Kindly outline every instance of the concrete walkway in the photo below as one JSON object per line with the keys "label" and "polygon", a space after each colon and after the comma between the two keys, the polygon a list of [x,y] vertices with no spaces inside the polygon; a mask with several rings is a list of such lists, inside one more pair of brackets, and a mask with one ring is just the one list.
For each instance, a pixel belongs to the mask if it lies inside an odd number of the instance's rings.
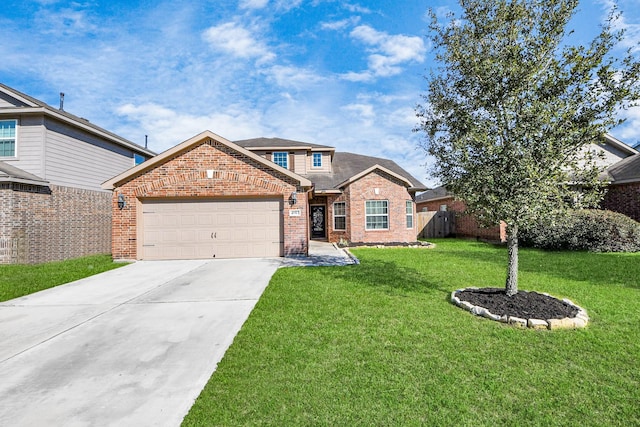
{"label": "concrete walkway", "polygon": [[102,274],[0,304],[0,426],[178,426],[203,388],[282,261],[278,259],[139,262]]}
{"label": "concrete walkway", "polygon": [[346,250],[338,247],[332,243],[321,241],[311,240],[309,243],[309,257],[299,256],[286,257],[281,267],[314,266],[342,266],[346,265],[357,264],[359,261]]}

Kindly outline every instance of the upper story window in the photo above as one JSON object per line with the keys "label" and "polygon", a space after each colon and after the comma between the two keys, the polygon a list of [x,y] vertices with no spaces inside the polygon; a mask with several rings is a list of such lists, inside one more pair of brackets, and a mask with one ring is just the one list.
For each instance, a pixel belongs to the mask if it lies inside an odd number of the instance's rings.
{"label": "upper story window", "polygon": [[384,200],[371,200],[365,202],[365,217],[366,219],[365,230],[389,230],[388,205],[388,201]]}
{"label": "upper story window", "polygon": [[286,169],[288,169],[288,152],[274,152],[272,156],[272,161],[278,165]]}
{"label": "upper story window", "polygon": [[318,168],[322,167],[322,153],[313,153],[312,156],[312,164],[313,168]]}
{"label": "upper story window", "polygon": [[136,165],[136,166],[146,161],[146,158],[140,154],[134,153],[134,165]]}
{"label": "upper story window", "polygon": [[0,157],[16,157],[16,134],[17,120],[0,120]]}

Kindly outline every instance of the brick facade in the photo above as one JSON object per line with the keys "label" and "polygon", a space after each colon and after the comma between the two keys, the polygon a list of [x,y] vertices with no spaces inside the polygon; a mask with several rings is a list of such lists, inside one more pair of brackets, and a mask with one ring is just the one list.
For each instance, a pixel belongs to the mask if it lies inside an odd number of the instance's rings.
{"label": "brick facade", "polygon": [[452,197],[441,199],[422,202],[417,204],[417,211],[420,212],[425,209],[429,211],[438,211],[442,205],[446,205],[448,211],[452,211],[456,212],[455,229],[456,236],[473,238],[490,241],[495,241],[506,242],[506,225],[502,221],[499,226],[489,227],[481,227],[473,215],[468,215],[463,213],[467,207],[462,201],[456,200]]}
{"label": "brick facade", "polygon": [[640,182],[635,182],[631,183],[610,185],[604,198],[601,206],[606,209],[624,214],[637,221],[640,221]]}
{"label": "brick facade", "polygon": [[[141,218],[141,201],[148,198],[191,199],[200,198],[205,199],[231,197],[282,197],[283,202],[284,255],[306,254],[308,250],[308,236],[307,221],[308,209],[306,193],[299,194],[295,205],[291,206],[289,200],[293,191],[301,191],[294,179],[275,170],[213,139],[205,139],[148,170],[142,172],[114,190],[112,201],[113,218],[112,243],[114,259],[138,259],[138,250],[139,222]],[[118,195],[123,195],[128,204],[121,211],[118,207]],[[301,209],[301,216],[289,216],[291,209]]]}
{"label": "brick facade", "polygon": [[0,212],[0,264],[28,264],[39,263],[110,252],[111,210],[110,211],[111,194],[105,192],[93,191],[53,185],[43,186],[15,183],[0,184],[0,198],[3,208]]}

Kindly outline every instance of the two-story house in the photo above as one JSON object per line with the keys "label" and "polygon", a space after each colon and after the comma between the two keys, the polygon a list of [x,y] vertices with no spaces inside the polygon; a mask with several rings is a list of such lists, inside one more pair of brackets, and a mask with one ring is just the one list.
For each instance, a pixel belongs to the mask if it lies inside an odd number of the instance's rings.
{"label": "two-story house", "polygon": [[[320,239],[332,242],[369,243],[414,242],[416,238],[414,195],[426,187],[391,160],[337,151],[329,146],[276,138],[259,138],[232,142],[210,131],[206,131],[107,181],[102,187],[114,191],[113,257],[117,259],[161,259],[281,256],[307,253],[309,239]],[[117,207],[117,200],[123,201],[124,206]]]}
{"label": "two-story house", "polygon": [[111,251],[111,193],[102,189],[101,182],[153,156],[153,152],[65,111],[61,100],[60,108],[56,108],[0,83],[0,243],[0,264],[15,263],[35,263],[58,260]]}

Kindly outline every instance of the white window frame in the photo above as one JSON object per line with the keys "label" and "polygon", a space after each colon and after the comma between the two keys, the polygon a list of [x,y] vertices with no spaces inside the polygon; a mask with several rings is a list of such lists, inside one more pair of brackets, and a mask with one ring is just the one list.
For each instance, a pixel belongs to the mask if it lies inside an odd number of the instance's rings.
{"label": "white window frame", "polygon": [[0,122],[12,122],[14,123],[14,127],[13,150],[13,155],[8,156],[4,156],[0,155],[0,158],[4,158],[6,159],[11,158],[15,158],[17,157],[18,145],[18,120],[16,119],[2,119],[4,120],[0,120]]}
{"label": "white window frame", "polygon": [[[282,167],[286,169],[288,169],[289,161],[289,153],[287,152],[273,152],[272,155],[272,161]],[[284,165],[276,161],[276,156],[284,156]]]}
{"label": "white window frame", "polygon": [[405,204],[406,206],[406,223],[407,229],[413,229],[414,227],[414,205],[413,201],[409,200],[407,200]]}
{"label": "white window frame", "polygon": [[[346,229],[346,202],[334,202],[333,205],[333,226],[334,230],[343,231],[347,230]],[[340,215],[336,215],[336,205],[337,205],[340,204],[344,206],[344,213]],[[344,227],[339,229],[336,225],[336,218],[344,218]]]}
{"label": "white window frame", "polygon": [[[385,231],[389,230],[389,200],[365,200],[365,231]],[[371,217],[386,217],[386,228],[370,228],[368,219]],[[368,213],[368,209],[367,208],[369,203],[384,203],[384,207],[386,208],[386,213],[381,214],[379,213],[372,214]]]}
{"label": "white window frame", "polygon": [[[312,168],[322,168],[322,153],[312,153]],[[320,159],[319,160],[318,164],[316,166],[316,158]]]}

